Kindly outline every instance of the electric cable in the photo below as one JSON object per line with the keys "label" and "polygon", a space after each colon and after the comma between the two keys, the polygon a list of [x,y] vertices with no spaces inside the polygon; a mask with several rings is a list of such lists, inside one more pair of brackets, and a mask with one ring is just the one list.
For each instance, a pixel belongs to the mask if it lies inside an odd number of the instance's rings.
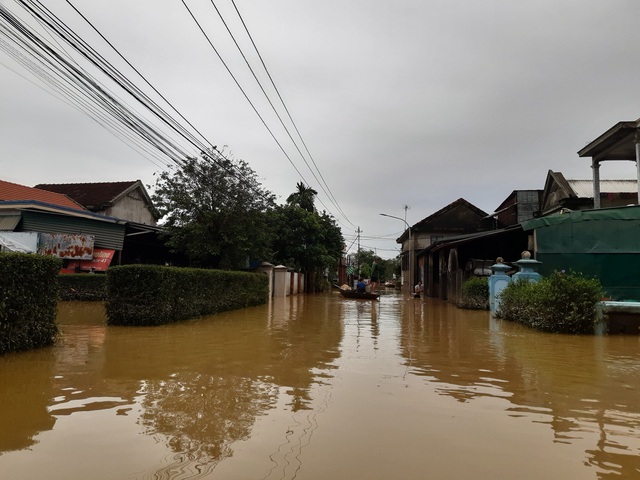
{"label": "electric cable", "polygon": [[308,148],[306,143],[296,124],[278,88],[277,87],[273,78],[267,67],[265,62],[238,8],[234,0],[230,0],[256,53],[283,107],[288,117],[303,145],[309,157],[319,174],[322,180],[328,191],[328,195],[338,210],[349,224],[355,228],[357,226],[351,222],[338,203],[329,186],[323,176]]}

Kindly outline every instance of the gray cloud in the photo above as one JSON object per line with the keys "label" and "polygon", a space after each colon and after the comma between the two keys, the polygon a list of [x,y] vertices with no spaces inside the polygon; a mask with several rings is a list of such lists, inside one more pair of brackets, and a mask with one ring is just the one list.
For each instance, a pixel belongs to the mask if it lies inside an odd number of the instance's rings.
{"label": "gray cloud", "polygon": [[[637,119],[640,109],[635,93],[640,64],[635,61],[640,34],[634,23],[640,14],[640,3],[629,1],[610,3],[593,0],[514,2],[505,0],[465,1],[403,0],[392,2],[377,0],[308,2],[277,0],[268,2],[236,2],[326,182],[351,221],[369,236],[392,236],[402,230],[402,223],[377,216],[381,212],[402,216],[405,203],[412,207],[407,216],[411,224],[462,196],[485,211],[491,211],[515,188],[543,188],[547,169],[557,170],[572,178],[590,178],[589,160],[577,158],[577,150],[619,121]],[[264,186],[283,198],[293,191],[299,176],[267,132],[179,3],[166,1],[96,2],[85,0],[74,3],[171,102],[217,146],[227,145],[234,156],[247,160],[264,180]],[[2,148],[2,179],[29,185],[46,182],[126,180],[137,178],[151,184],[156,166],[91,120],[44,93],[6,68],[0,68],[0,144]],[[316,181],[276,122],[260,94],[211,9],[200,5],[197,15],[205,20],[215,43],[305,179],[320,192]],[[47,2],[48,8],[64,17],[74,29],[104,48],[86,26],[60,0]],[[633,162],[607,163],[601,171],[604,177],[636,178]],[[364,241],[385,256],[393,256],[394,240]],[[217,2],[243,43],[229,3]],[[1,51],[0,64],[21,71]],[[342,219],[347,237],[352,238],[355,228]],[[340,215],[323,193],[320,198],[336,216]],[[123,71],[129,70],[110,53]],[[14,11],[13,2],[2,3]],[[130,78],[143,85],[130,71]]]}

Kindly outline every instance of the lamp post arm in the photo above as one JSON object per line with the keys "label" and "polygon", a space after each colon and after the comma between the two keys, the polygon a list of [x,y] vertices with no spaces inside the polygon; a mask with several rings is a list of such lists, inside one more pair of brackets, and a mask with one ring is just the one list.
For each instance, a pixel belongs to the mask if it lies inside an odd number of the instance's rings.
{"label": "lamp post arm", "polygon": [[406,220],[400,217],[387,214],[383,213],[379,213],[379,215],[400,220],[405,224],[408,230],[409,252],[409,291],[411,292],[414,279],[413,268],[413,253],[414,255],[413,249],[412,234],[410,225],[408,224]]}

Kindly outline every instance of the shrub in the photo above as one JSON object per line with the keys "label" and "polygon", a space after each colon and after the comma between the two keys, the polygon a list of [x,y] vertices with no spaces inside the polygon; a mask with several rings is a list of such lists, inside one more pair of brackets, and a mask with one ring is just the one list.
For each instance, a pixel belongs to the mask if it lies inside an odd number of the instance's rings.
{"label": "shrub", "polygon": [[268,278],[265,274],[202,269],[170,267],[150,265],[128,265],[109,268],[107,272],[107,298],[106,309],[109,325],[157,325],[264,303],[268,300]]}
{"label": "shrub", "polygon": [[459,308],[472,309],[489,309],[489,291],[488,278],[484,277],[473,277],[462,284],[462,293],[461,298],[458,304]]}
{"label": "shrub", "polygon": [[57,276],[61,266],[61,260],[55,257],[16,253],[0,253],[0,354],[52,345],[59,330],[55,322],[58,296]]}
{"label": "shrub", "polygon": [[106,275],[102,274],[88,274],[83,273],[79,274],[61,274],[58,278],[58,282],[60,293],[60,300],[66,300],[97,301],[106,300],[107,296],[106,287]]}
{"label": "shrub", "polygon": [[519,280],[512,282],[502,291],[497,316],[504,319],[520,323],[540,330],[559,333],[593,333],[596,305],[604,293],[599,279],[587,278],[576,272],[565,273],[556,271],[536,284],[525,280]]}

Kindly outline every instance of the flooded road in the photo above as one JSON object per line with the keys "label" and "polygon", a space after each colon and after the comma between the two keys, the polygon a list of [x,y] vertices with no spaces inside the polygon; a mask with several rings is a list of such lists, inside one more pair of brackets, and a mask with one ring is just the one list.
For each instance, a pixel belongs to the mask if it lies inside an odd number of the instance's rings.
{"label": "flooded road", "polygon": [[334,293],[278,299],[267,305],[161,327],[106,327],[101,303],[61,302],[58,318],[63,334],[55,347],[0,357],[0,477],[14,480],[131,479],[369,479],[631,479],[640,478],[640,338],[636,336],[591,337],[544,334],[490,318],[488,312],[463,311],[437,299],[415,299],[391,292],[375,302],[344,299]]}

